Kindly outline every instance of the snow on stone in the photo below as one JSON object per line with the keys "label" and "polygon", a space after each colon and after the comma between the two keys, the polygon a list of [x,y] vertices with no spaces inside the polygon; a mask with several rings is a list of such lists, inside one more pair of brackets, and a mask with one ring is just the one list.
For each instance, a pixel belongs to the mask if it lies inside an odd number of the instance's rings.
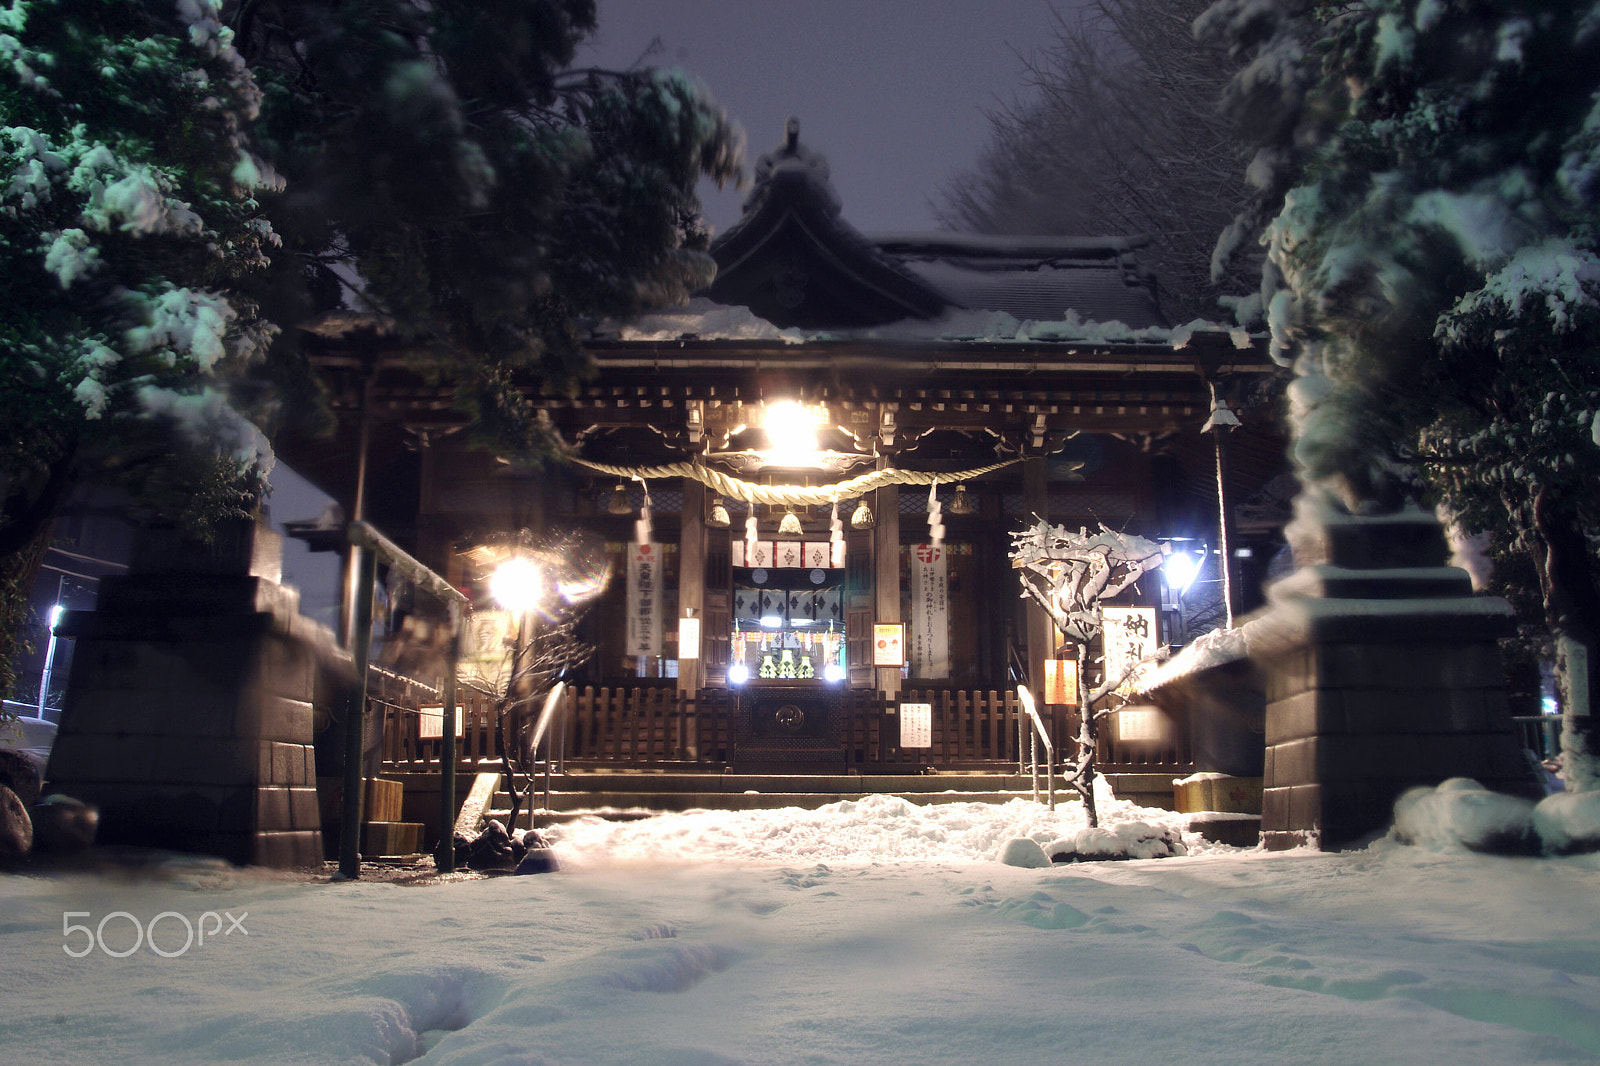
{"label": "snow on stone", "polygon": [[1548,851],[1558,854],[1582,848],[1593,848],[1600,843],[1600,791],[1585,792],[1560,792],[1547,797],[1536,806],[1532,814],[1532,826]]}
{"label": "snow on stone", "polygon": [[1475,781],[1457,777],[1434,788],[1422,787],[1407,790],[1396,802],[1394,832],[1397,839],[1425,846],[1442,847],[1464,847],[1472,850],[1515,853],[1527,850],[1533,843],[1531,821],[1534,805],[1531,800],[1489,791]]}
{"label": "snow on stone", "polygon": [[1176,654],[1147,673],[1140,687],[1146,691],[1196,672],[1248,657],[1248,624],[1230,629],[1218,628],[1195,638]]}

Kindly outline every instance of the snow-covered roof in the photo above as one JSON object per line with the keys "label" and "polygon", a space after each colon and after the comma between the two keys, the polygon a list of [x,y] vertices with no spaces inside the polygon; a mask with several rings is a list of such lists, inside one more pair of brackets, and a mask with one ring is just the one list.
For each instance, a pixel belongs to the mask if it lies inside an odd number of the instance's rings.
{"label": "snow-covered roof", "polygon": [[1225,333],[1236,350],[1252,349],[1255,339],[1245,331],[1225,324],[1197,320],[1175,328],[1162,325],[1132,326],[1120,321],[1086,321],[1074,310],[1048,318],[1022,318],[1003,310],[977,310],[953,307],[933,318],[906,318],[875,326],[829,329],[780,328],[743,306],[729,306],[703,296],[691,299],[684,307],[639,316],[625,323],[607,322],[596,328],[595,338],[634,342],[713,341],[780,342],[793,345],[815,342],[850,340],[906,344],[1086,344],[1099,345],[1132,344],[1183,349],[1196,333]]}
{"label": "snow-covered roof", "polygon": [[710,245],[720,272],[706,294],[724,304],[741,304],[780,327],[800,327],[815,331],[879,327],[913,318],[933,319],[951,310],[1003,312],[1019,322],[1075,319],[1090,323],[1118,323],[1135,330],[1167,325],[1156,302],[1154,280],[1138,266],[1136,250],[1146,239],[1137,237],[998,236],[948,233],[864,235],[844,219],[824,156],[800,143],[798,122],[791,119],[784,144],[761,157],[742,218]]}

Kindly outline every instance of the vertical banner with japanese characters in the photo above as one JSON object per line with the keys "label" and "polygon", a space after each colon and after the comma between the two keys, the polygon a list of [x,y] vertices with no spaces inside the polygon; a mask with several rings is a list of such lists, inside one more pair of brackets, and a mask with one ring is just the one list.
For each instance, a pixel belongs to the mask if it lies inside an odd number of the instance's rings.
{"label": "vertical banner with japanese characters", "polygon": [[912,676],[920,678],[947,678],[950,672],[949,651],[949,606],[946,550],[944,545],[925,544],[914,545],[911,551],[911,584],[912,602],[910,664]]}
{"label": "vertical banner with japanese characters", "polygon": [[[1107,680],[1114,680],[1128,673],[1138,663],[1154,655],[1158,649],[1156,626],[1156,609],[1152,607],[1106,607],[1102,609],[1105,676]],[[1137,677],[1131,676],[1116,690],[1125,695],[1131,694],[1136,688]]]}
{"label": "vertical banner with japanese characters", "polygon": [[625,654],[632,656],[651,656],[660,654],[662,645],[662,627],[660,612],[661,553],[659,545],[653,543],[629,544],[627,579],[627,643]]}

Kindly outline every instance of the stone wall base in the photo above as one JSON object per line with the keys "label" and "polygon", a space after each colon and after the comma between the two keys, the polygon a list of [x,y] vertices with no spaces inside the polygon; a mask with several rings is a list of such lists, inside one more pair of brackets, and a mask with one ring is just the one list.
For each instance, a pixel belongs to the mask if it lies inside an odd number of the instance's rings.
{"label": "stone wall base", "polygon": [[100,807],[99,842],[215,854],[235,863],[276,867],[314,866],[323,862],[313,740],[314,721],[336,697],[349,658],[334,650],[332,633],[298,615],[298,592],[277,583],[271,567],[279,547],[267,530],[233,530],[212,546],[173,546],[165,556],[145,543],[134,558],[153,571],[103,579],[98,610],[68,613],[60,631],[77,639],[65,705],[47,773],[51,788]]}

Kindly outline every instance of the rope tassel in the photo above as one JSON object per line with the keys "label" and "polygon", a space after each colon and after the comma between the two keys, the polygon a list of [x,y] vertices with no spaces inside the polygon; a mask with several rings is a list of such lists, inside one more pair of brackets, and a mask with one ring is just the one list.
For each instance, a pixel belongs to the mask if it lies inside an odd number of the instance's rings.
{"label": "rope tassel", "polygon": [[834,500],[832,506],[830,524],[830,563],[832,567],[839,568],[845,566],[845,548],[843,532],[843,521],[839,514],[838,501]]}

